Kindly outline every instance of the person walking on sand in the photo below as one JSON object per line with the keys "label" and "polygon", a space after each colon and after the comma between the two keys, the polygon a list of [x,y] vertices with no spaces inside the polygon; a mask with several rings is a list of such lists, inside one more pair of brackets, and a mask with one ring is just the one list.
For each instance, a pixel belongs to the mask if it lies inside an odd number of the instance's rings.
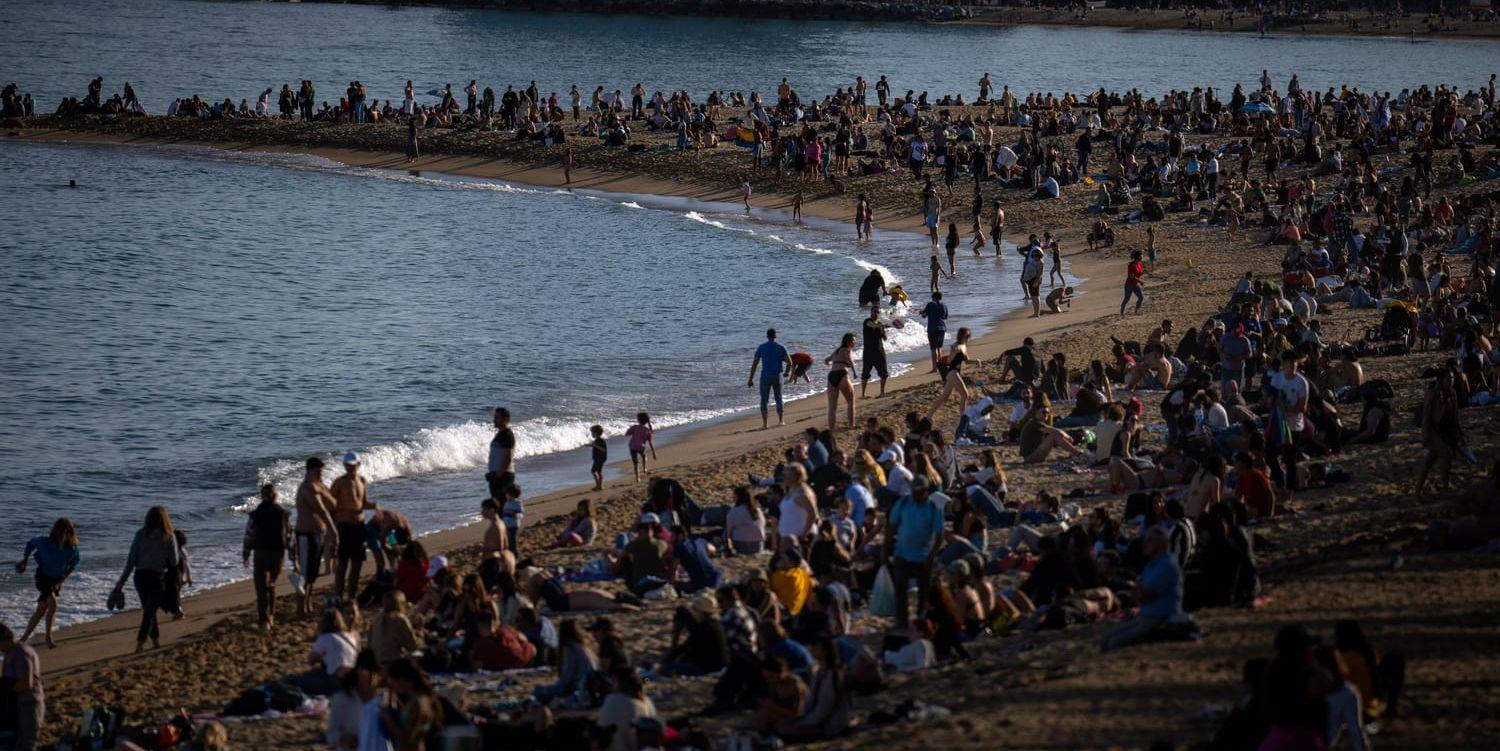
{"label": "person walking on sand", "polygon": [[154,506],[148,510],[142,527],[135,533],[123,571],[113,590],[112,599],[122,601],[124,584],[134,575],[134,583],[141,606],[141,619],[136,638],[136,653],[143,651],[148,637],[154,649],[160,646],[158,615],[163,600],[165,579],[168,571],[177,567],[179,550],[174,532],[166,510],[161,506]]}
{"label": "person walking on sand", "polygon": [[15,566],[17,574],[24,574],[28,561],[35,556],[37,564],[35,582],[39,595],[36,608],[20,638],[21,643],[27,642],[38,625],[44,621],[45,644],[50,648],[57,647],[52,636],[62,584],[80,564],[79,543],[75,527],[67,517],[56,519],[47,536],[37,536],[28,541],[23,551],[23,557]]}
{"label": "person walking on sand", "polygon": [[779,426],[784,424],[784,405],[781,386],[782,374],[791,368],[790,354],[786,348],[776,341],[777,331],[773,328],[766,331],[766,340],[754,352],[750,376],[747,380],[747,387],[754,387],[758,369],[759,372],[760,411],[762,418],[762,429],[768,428],[768,409],[770,397],[774,393]]}
{"label": "person walking on sand", "polygon": [[1119,315],[1124,316],[1127,304],[1133,295],[1136,301],[1134,311],[1138,314],[1143,303],[1142,280],[1146,273],[1142,260],[1142,251],[1132,251],[1131,259],[1127,266],[1127,275],[1124,287],[1124,295],[1120,307]]}
{"label": "person walking on sand", "polygon": [[856,205],[855,220],[857,239],[864,240],[873,240],[872,230],[873,216],[873,210],[866,194],[860,192]]}
{"label": "person walking on sand", "polygon": [[[264,630],[270,630],[274,625],[275,616],[276,582],[283,566],[287,550],[293,548],[295,541],[288,512],[279,505],[275,485],[268,483],[260,487],[260,503],[248,514],[242,550],[243,565],[251,568],[257,603],[258,626]],[[293,568],[297,571],[297,560],[293,557]]]}
{"label": "person walking on sand", "polygon": [[962,374],[962,365],[970,359],[966,348],[972,332],[966,327],[961,327],[956,333],[955,341],[951,348],[946,368],[942,375],[944,387],[939,399],[928,412],[927,417],[930,421],[947,402],[952,394],[957,393],[959,397],[959,413],[966,409],[969,396],[969,391]]}
{"label": "person walking on sand", "polygon": [[[305,462],[305,475],[297,490],[294,503],[296,513],[294,527],[296,547],[295,551],[304,584],[299,592],[298,615],[305,615],[311,612],[312,593],[316,581],[320,574],[325,545],[337,550],[337,529],[333,519],[334,500],[323,482],[322,474],[325,464],[321,458],[311,457]],[[334,537],[331,541],[324,539],[329,536]]]}
{"label": "person walking on sand", "polygon": [[943,296],[940,291],[934,291],[929,302],[922,308],[921,315],[925,319],[932,366],[930,372],[938,372],[938,362],[939,354],[942,348],[946,332],[946,321],[948,317],[948,308],[941,302]]}
{"label": "person walking on sand", "polygon": [[856,411],[855,394],[852,386],[853,354],[856,339],[854,333],[846,333],[842,338],[839,346],[824,362],[831,367],[828,376],[828,430],[836,429],[836,421],[838,401],[842,394],[847,404],[848,425],[851,430],[855,427]]}
{"label": "person walking on sand", "polygon": [[378,509],[377,505],[367,500],[368,484],[359,474],[361,459],[354,451],[348,451],[343,458],[345,473],[330,483],[329,491],[334,500],[333,516],[339,540],[335,558],[335,596],[347,601],[354,601],[359,591],[358,584],[366,554],[365,511]]}
{"label": "person walking on sand", "polygon": [[514,433],[509,427],[511,418],[509,410],[503,407],[497,407],[494,411],[493,419],[496,432],[490,444],[485,479],[488,485],[490,497],[502,501],[505,496],[505,489],[510,485],[515,484],[514,459],[516,441]]}
{"label": "person walking on sand", "polygon": [[38,747],[39,739],[45,726],[45,700],[39,656],[33,648],[21,641],[17,641],[12,630],[4,624],[0,624],[0,656],[3,660],[3,667],[0,671],[0,681],[9,684],[14,719],[13,736],[10,747],[16,751],[35,751]]}
{"label": "person walking on sand", "polygon": [[880,320],[880,309],[878,302],[871,306],[869,315],[863,324],[863,350],[860,398],[865,398],[868,384],[872,370],[878,374],[880,382],[880,396],[884,396],[886,384],[889,374],[885,349],[886,327]]}
{"label": "person walking on sand", "polygon": [[[1051,254],[1051,263],[1048,274],[1049,288],[1055,288],[1058,283],[1066,284],[1066,278],[1063,272],[1062,267],[1059,243],[1049,232],[1044,232],[1043,251]],[[1054,277],[1057,281],[1053,281]]]}
{"label": "person walking on sand", "polygon": [[570,146],[565,149],[563,160],[563,169],[565,180],[565,185],[571,184],[571,174],[574,162],[573,148]]}
{"label": "person walking on sand", "polygon": [[653,462],[657,457],[654,446],[654,430],[648,413],[641,412],[636,415],[636,424],[629,427],[625,432],[628,439],[628,448],[632,463],[635,482],[640,483],[642,472],[650,474],[646,458],[648,448]]}
{"label": "person walking on sand", "polygon": [[741,187],[742,197],[744,207],[747,213],[750,212],[751,208],[750,200],[752,195],[752,187],[748,181],[743,181]]}
{"label": "person walking on sand", "polygon": [[794,222],[802,222],[803,195],[803,191],[799,188],[795,193],[792,200],[792,214]]}

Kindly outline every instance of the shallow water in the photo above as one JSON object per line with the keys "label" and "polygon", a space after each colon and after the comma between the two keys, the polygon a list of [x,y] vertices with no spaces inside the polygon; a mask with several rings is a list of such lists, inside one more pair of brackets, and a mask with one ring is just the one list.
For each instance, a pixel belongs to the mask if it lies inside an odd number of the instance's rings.
{"label": "shallow water", "polygon": [[[237,577],[239,515],[259,482],[276,482],[289,500],[303,458],[359,450],[376,499],[392,502],[424,530],[453,526],[477,511],[491,405],[508,405],[516,414],[522,481],[530,493],[587,481],[587,427],[598,421],[617,437],[637,410],[650,411],[658,428],[702,420],[753,406],[742,379],[766,327],[777,326],[789,347],[823,357],[862,320],[855,292],[870,267],[922,289],[928,257],[921,237],[879,231],[874,242],[856,243],[846,225],[791,226],[773,211],[749,217],[733,207],[633,196],[529,188],[476,179],[346,167],[319,158],[167,148],[48,145],[0,141],[0,186],[12,216],[0,241],[8,272],[0,281],[0,502],[7,512],[0,550],[16,550],[60,514],[74,518],[85,541],[86,565],[72,584],[67,619],[94,614],[146,507],[164,503],[188,535],[200,584]],[[948,283],[955,325],[977,324],[1017,304],[1014,293],[977,295],[1014,275],[966,256],[959,280]],[[0,572],[0,618],[12,621],[29,606],[19,577]],[[917,356],[924,342],[919,321],[900,332],[891,349]]]}

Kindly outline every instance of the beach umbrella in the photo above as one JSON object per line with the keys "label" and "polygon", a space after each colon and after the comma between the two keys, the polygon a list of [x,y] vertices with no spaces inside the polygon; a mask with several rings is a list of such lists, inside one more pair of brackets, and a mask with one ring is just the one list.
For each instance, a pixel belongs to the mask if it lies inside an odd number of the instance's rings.
{"label": "beach umbrella", "polygon": [[1241,112],[1249,114],[1266,115],[1275,113],[1275,109],[1269,105],[1262,102],[1248,102],[1240,108]]}

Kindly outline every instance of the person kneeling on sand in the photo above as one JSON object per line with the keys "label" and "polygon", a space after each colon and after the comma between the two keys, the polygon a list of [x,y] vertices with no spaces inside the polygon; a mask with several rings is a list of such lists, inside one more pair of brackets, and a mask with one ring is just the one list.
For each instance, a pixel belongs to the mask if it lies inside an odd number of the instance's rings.
{"label": "person kneeling on sand", "polygon": [[1055,288],[1049,292],[1045,299],[1049,312],[1054,313],[1062,313],[1062,306],[1067,306],[1071,311],[1071,300],[1074,293],[1074,287],[1070,287]]}

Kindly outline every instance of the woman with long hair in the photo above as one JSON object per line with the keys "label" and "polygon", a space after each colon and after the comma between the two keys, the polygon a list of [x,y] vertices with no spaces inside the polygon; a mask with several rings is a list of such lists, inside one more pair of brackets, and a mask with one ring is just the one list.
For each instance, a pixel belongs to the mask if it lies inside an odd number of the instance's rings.
{"label": "woman with long hair", "polygon": [[38,624],[45,619],[45,644],[51,648],[57,647],[52,637],[59,597],[62,584],[77,567],[80,561],[78,537],[73,523],[64,516],[55,521],[48,535],[35,537],[28,541],[24,549],[22,558],[16,565],[17,574],[23,574],[30,559],[34,556],[37,562],[35,582],[40,595],[34,612],[19,640],[23,643],[28,641]]}
{"label": "woman with long hair", "polygon": [[946,368],[942,376],[944,387],[939,399],[929,411],[927,417],[930,421],[956,391],[959,396],[959,411],[962,412],[967,406],[969,391],[962,374],[962,365],[970,359],[967,350],[967,343],[972,335],[968,327],[960,327],[950,351]]}
{"label": "woman with long hair", "polygon": [[752,497],[748,489],[743,486],[737,486],[734,490],[734,504],[726,516],[724,536],[734,554],[753,555],[760,553],[765,547],[765,517],[759,505]]}
{"label": "woman with long hair", "polygon": [[113,599],[123,599],[124,584],[134,575],[134,585],[141,604],[142,615],[137,634],[136,653],[142,652],[148,637],[154,649],[160,647],[160,635],[157,615],[163,603],[167,572],[176,569],[179,564],[177,539],[167,512],[163,506],[153,506],[148,510],[142,527],[135,533],[122,574],[113,589],[119,596]]}
{"label": "woman with long hair", "polygon": [[576,619],[568,619],[560,625],[558,633],[558,647],[560,655],[558,680],[553,684],[537,686],[534,693],[537,701],[545,704],[556,698],[569,696],[585,688],[589,673],[598,670],[597,651],[593,640]]}
{"label": "woman with long hair", "polygon": [[847,403],[847,415],[850,429],[854,428],[856,416],[855,394],[852,386],[853,354],[856,338],[853,333],[847,333],[842,338],[839,346],[824,362],[831,367],[828,376],[828,427],[830,431],[836,428],[837,406],[841,394]]}
{"label": "woman with long hair", "polygon": [[361,645],[358,633],[335,607],[323,611],[317,631],[307,657],[307,662],[311,667],[307,672],[289,677],[286,682],[311,695],[328,696],[338,691],[345,675],[355,668]]}
{"label": "woman with long hair", "polygon": [[780,738],[791,742],[812,741],[839,736],[847,729],[852,717],[852,695],[848,686],[838,647],[834,640],[826,637],[814,641],[809,645],[816,664],[816,670],[809,686],[805,711],[795,719],[781,720],[775,729]]}
{"label": "woman with long hair", "polygon": [[387,679],[397,701],[396,707],[382,709],[381,719],[385,732],[398,751],[425,751],[425,743],[430,734],[442,728],[443,716],[442,707],[430,678],[411,659],[407,658],[392,663],[386,667]]}
{"label": "woman with long hair", "polygon": [[789,542],[794,545],[800,543],[817,527],[818,517],[815,495],[807,483],[807,470],[801,463],[792,463],[786,467],[784,480],[786,492],[779,505],[780,516],[778,525],[779,549]]}

